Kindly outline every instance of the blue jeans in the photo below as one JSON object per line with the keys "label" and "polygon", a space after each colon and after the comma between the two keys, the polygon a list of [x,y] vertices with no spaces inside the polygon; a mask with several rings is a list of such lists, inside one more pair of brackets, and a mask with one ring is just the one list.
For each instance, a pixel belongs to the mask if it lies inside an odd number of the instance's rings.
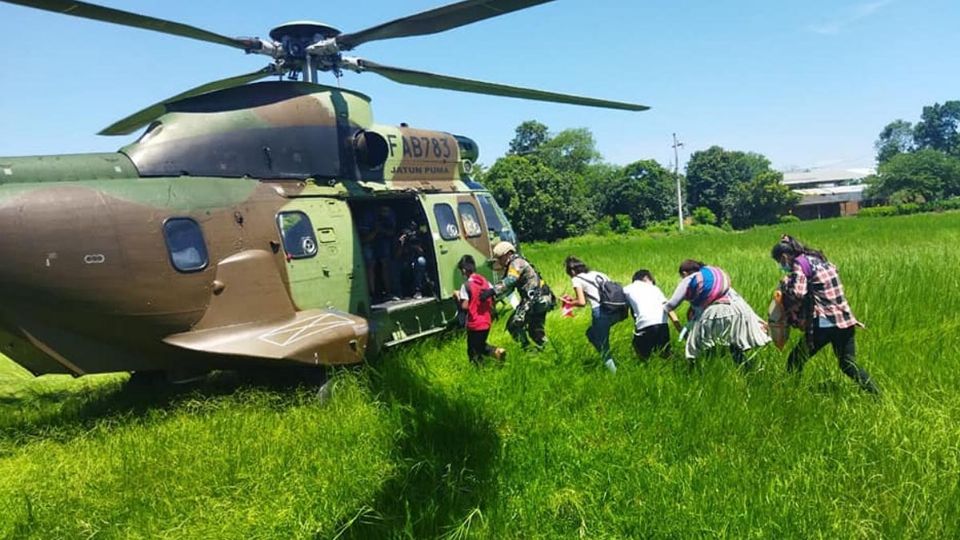
{"label": "blue jeans", "polygon": [[602,311],[600,307],[592,308],[592,319],[591,326],[587,329],[586,334],[589,341],[600,354],[603,361],[611,358],[609,342],[609,335],[610,329],[618,320],[615,315],[608,314]]}
{"label": "blue jeans", "polygon": [[412,273],[413,288],[415,293],[422,293],[427,269],[427,262],[425,257],[421,255],[414,258],[410,261],[410,266]]}

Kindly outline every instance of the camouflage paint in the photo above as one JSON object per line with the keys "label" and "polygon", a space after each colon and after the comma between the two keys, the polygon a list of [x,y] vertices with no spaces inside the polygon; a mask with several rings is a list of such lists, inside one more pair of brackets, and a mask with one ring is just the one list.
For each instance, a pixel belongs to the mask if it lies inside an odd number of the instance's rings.
{"label": "camouflage paint", "polygon": [[[373,124],[368,98],[360,94],[306,83],[260,83],[178,101],[141,138],[118,153],[0,158],[0,299],[0,350],[35,373],[149,370],[185,371],[282,363],[311,365],[358,362],[370,348],[400,343],[447,328],[457,312],[450,297],[462,282],[455,264],[463,254],[472,254],[489,277],[490,240],[485,219],[473,193],[480,188],[462,176],[461,150],[472,141],[441,132]],[[400,195],[420,202],[433,233],[440,290],[436,298],[372,309],[350,203]],[[162,224],[172,217],[192,218],[201,226],[210,262],[198,272],[182,273],[172,267]],[[309,216],[317,238],[317,255],[293,260],[284,253],[277,221],[277,212],[296,210]],[[366,130],[394,145],[382,166],[363,171],[356,162],[354,140]],[[458,238],[441,240],[435,214],[436,204],[449,204],[457,217]],[[474,205],[483,234],[466,237],[458,203]]]}

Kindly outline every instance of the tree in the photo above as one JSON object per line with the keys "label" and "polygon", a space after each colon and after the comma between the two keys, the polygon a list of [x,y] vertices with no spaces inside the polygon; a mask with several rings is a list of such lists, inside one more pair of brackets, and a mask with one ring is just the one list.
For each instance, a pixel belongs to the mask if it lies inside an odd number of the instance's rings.
{"label": "tree", "polygon": [[515,155],[526,155],[535,152],[549,139],[548,128],[547,126],[535,120],[530,120],[522,122],[516,129],[514,137],[509,144],[508,154]]}
{"label": "tree", "polygon": [[549,167],[561,172],[583,174],[590,165],[598,163],[601,157],[592,134],[587,128],[565,129],[546,141],[541,145],[536,153],[537,157]]}
{"label": "tree", "polygon": [[736,228],[744,228],[756,225],[777,223],[781,215],[789,208],[800,202],[801,196],[782,183],[784,174],[771,170],[767,170],[759,173],[747,182],[737,184],[732,190],[729,196],[730,202],[730,223]]}
{"label": "tree", "polygon": [[895,155],[912,151],[914,150],[914,128],[912,124],[903,120],[899,119],[890,123],[884,127],[875,143],[875,148],[877,152],[876,160],[878,164],[882,164],[886,162]]}
{"label": "tree", "polygon": [[704,151],[693,152],[686,168],[686,176],[688,191],[688,204],[692,207],[706,207],[726,222],[731,219],[734,202],[728,195],[739,184],[748,182],[761,173],[770,170],[770,161],[758,153],[735,151],[728,151],[718,146],[714,146]]}
{"label": "tree", "polygon": [[943,105],[936,103],[931,106],[924,106],[921,116],[921,121],[917,123],[914,129],[914,140],[918,149],[930,149],[937,150],[955,155],[960,155],[960,107],[960,101],[946,101]]}
{"label": "tree", "polygon": [[879,167],[878,174],[870,178],[868,196],[883,199],[897,203],[906,202],[925,202],[960,195],[960,158],[932,149],[923,149],[912,153],[895,155]]}
{"label": "tree", "polygon": [[643,228],[656,221],[667,219],[676,212],[676,202],[673,191],[674,183],[672,174],[654,160],[642,160],[630,164],[622,168],[617,175],[610,180],[597,195],[602,199],[601,215],[628,215],[634,228]]}
{"label": "tree", "polygon": [[498,160],[485,174],[486,185],[504,210],[519,236],[525,240],[553,240],[585,233],[595,220],[595,214],[582,178],[552,169],[539,160],[528,156],[508,155]]}

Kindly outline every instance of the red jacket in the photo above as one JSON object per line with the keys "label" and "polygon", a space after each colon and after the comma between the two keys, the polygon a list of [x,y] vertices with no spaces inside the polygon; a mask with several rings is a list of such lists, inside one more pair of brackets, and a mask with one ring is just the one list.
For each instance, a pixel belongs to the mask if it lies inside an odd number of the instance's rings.
{"label": "red jacket", "polygon": [[476,331],[487,330],[490,328],[492,319],[493,298],[491,297],[481,301],[480,295],[484,290],[489,289],[491,285],[485,277],[477,273],[473,273],[465,284],[468,295],[468,305],[466,323],[466,329]]}

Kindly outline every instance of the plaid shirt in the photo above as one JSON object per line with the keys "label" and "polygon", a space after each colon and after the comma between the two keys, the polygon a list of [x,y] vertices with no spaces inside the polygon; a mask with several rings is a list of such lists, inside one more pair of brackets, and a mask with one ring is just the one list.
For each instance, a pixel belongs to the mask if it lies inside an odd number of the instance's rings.
{"label": "plaid shirt", "polygon": [[[804,273],[802,265],[798,262],[794,262],[791,273],[786,277],[783,288],[785,295],[785,304],[789,311],[793,311],[798,325],[805,326],[809,318],[816,319],[825,318],[841,329],[852,327],[858,323],[846,300],[843,289],[836,267],[832,264],[813,257],[807,257],[810,264],[810,277]],[[803,309],[804,301],[809,296],[811,306]]]}

